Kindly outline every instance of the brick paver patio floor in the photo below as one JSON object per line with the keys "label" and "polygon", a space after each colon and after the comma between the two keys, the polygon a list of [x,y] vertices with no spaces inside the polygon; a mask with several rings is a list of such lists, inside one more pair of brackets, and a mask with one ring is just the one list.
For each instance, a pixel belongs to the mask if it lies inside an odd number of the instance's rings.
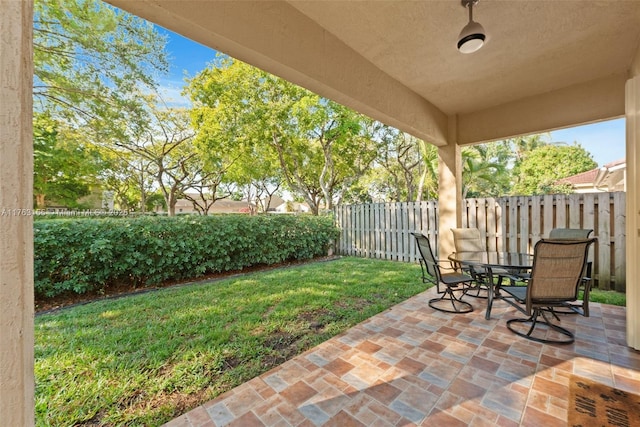
{"label": "brick paver patio floor", "polygon": [[572,372],[630,392],[640,391],[640,353],[625,346],[625,308],[591,303],[590,318],[574,315],[561,315],[562,325],[575,333],[576,343],[569,345],[549,345],[529,341],[512,334],[504,325],[507,319],[522,315],[503,301],[495,302],[490,321],[484,318],[486,300],[464,297],[476,307],[472,313],[455,315],[435,311],[426,304],[436,293],[432,288],[362,323],[268,372],[169,422],[166,426],[240,426],[305,426],[442,426],[566,426],[569,376]]}

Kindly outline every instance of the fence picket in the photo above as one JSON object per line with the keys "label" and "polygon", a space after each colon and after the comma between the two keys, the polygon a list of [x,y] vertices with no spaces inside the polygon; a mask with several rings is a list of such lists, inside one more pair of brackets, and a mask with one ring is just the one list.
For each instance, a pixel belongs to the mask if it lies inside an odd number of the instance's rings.
{"label": "fence picket", "polygon": [[508,229],[509,243],[506,247],[509,252],[518,252],[518,197],[509,197],[508,201],[509,205],[508,214],[508,221],[509,227]]}
{"label": "fence picket", "polygon": [[550,231],[555,228],[554,213],[555,208],[554,199],[553,195],[544,195],[543,198],[543,236],[548,236]]}
{"label": "fence picket", "polygon": [[520,237],[519,239],[517,252],[529,253],[532,249],[529,247],[530,237],[530,212],[531,206],[528,199],[519,198],[518,202],[519,214],[519,231],[518,233]]}
{"label": "fence picket", "polygon": [[610,211],[609,194],[598,194],[597,198],[598,204],[597,236],[598,240],[598,262],[599,268],[598,279],[607,284],[604,289],[609,290],[611,281],[611,270],[610,266],[611,254],[611,236],[610,223],[611,225]]}
{"label": "fence picket", "polygon": [[498,245],[497,246],[498,234],[498,220],[499,216],[497,210],[497,204],[494,198],[485,199],[485,204],[484,209],[486,213],[487,241],[487,250],[492,251],[497,251]]}
{"label": "fence picket", "polygon": [[621,192],[617,192],[612,194],[614,199],[612,206],[614,210],[613,221],[613,241],[614,247],[613,254],[615,262],[614,265],[614,276],[613,278],[616,291],[622,292],[626,292],[626,271],[625,264],[617,261],[625,259],[626,249],[625,221],[626,215],[626,202],[625,193]]}
{"label": "fence picket", "polygon": [[556,217],[556,224],[555,228],[568,228],[567,213],[567,209],[566,196],[561,194],[557,194],[559,195],[555,195]]}
{"label": "fence picket", "polygon": [[543,214],[542,209],[542,201],[540,196],[531,196],[531,206],[530,219],[531,223],[530,232],[530,243],[532,248],[542,237],[541,234],[542,225],[541,220]]}
{"label": "fence picket", "polygon": [[570,197],[568,201],[569,213],[569,228],[582,228],[580,225],[581,200],[577,197]]}

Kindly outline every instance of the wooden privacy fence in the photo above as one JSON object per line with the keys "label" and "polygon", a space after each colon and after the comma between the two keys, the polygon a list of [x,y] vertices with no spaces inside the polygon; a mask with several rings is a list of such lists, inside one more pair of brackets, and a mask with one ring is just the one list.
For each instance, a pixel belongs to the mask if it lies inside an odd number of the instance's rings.
{"label": "wooden privacy fence", "polygon": [[[533,247],[538,240],[547,236],[552,228],[586,228],[594,230],[593,236],[598,238],[590,252],[590,258],[593,262],[593,277],[597,287],[607,290],[612,289],[624,292],[626,283],[625,270],[625,192],[620,192],[606,193],[509,197],[478,199],[467,199],[463,202],[462,227],[477,227],[485,239],[488,250],[515,252],[533,252]],[[337,254],[411,262],[417,262],[419,257],[411,231],[423,232],[430,240],[436,251],[438,246],[438,201],[423,201],[421,202],[382,203],[342,205],[335,208],[335,221],[341,232],[336,247]]]}

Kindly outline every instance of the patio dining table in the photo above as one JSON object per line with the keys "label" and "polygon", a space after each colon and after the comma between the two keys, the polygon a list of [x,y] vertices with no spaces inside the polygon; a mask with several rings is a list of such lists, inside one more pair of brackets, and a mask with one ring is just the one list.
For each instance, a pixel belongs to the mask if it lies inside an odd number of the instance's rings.
{"label": "patio dining table", "polygon": [[513,277],[528,271],[532,268],[534,256],[528,253],[506,252],[466,252],[452,253],[448,258],[452,263],[471,269],[477,273],[482,273],[483,280],[487,290],[487,305],[485,317],[488,320],[490,316],[493,300],[502,297],[496,284],[494,278],[498,276],[499,271],[501,276],[506,272],[510,273]]}

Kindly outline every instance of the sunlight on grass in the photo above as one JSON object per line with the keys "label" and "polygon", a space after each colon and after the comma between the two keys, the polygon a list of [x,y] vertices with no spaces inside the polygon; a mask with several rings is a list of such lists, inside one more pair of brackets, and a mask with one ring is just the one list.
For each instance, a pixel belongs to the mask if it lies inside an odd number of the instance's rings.
{"label": "sunlight on grass", "polygon": [[415,264],[353,258],[343,258],[335,261],[315,263],[243,276],[216,282],[179,287],[113,300],[100,301],[36,317],[36,416],[38,425],[71,425],[85,423],[104,425],[159,425],[268,370],[379,312],[426,289],[420,278],[420,268]]}

